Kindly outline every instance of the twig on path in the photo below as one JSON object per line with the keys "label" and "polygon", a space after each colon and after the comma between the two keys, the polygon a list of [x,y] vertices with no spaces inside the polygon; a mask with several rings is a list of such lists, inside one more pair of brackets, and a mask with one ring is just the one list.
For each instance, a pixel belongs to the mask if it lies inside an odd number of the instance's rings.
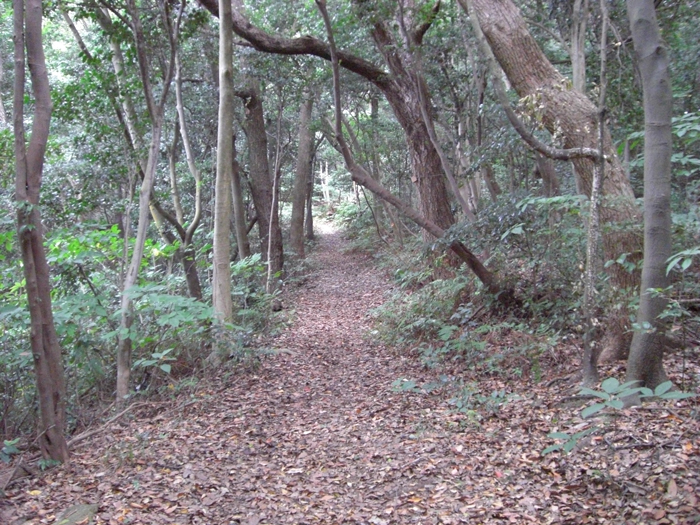
{"label": "twig on path", "polygon": [[131,405],[107,421],[101,426],[92,430],[84,432],[72,438],[67,444],[69,448],[76,446],[78,443],[103,431],[112,423],[128,412],[137,407],[152,405],[155,403],[149,402],[139,402]]}

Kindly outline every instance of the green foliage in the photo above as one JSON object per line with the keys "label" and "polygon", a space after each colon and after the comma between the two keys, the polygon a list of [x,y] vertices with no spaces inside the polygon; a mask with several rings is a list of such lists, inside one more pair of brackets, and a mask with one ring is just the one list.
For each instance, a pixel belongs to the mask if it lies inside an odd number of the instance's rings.
{"label": "green foliage", "polygon": [[542,452],[542,456],[558,450],[562,450],[567,453],[571,452],[579,442],[583,438],[593,433],[598,429],[594,428],[588,428],[572,435],[562,432],[553,432],[548,434],[548,438],[560,440],[563,442],[561,443],[556,443],[546,448]]}
{"label": "green foliage", "polygon": [[172,347],[161,352],[155,352],[151,354],[150,358],[142,358],[135,361],[133,366],[137,368],[139,367],[144,368],[155,367],[167,374],[171,374],[172,366],[168,361],[173,361],[176,359],[169,355],[173,350]]}
{"label": "green foliage", "polygon": [[636,381],[627,382],[622,384],[615,378],[608,378],[601,383],[601,390],[596,390],[588,388],[583,388],[578,395],[586,395],[598,397],[602,400],[591,405],[584,409],[581,413],[582,418],[587,418],[597,413],[606,408],[611,408],[616,410],[620,410],[625,407],[624,399],[630,396],[637,395],[641,398],[656,397],[663,399],[683,399],[696,396],[694,394],[675,391],[671,391],[673,385],[671,381],[667,381],[657,386],[654,390],[644,387],[635,387]]}
{"label": "green foliage", "polygon": [[10,463],[13,455],[19,454],[20,450],[16,446],[21,439],[17,438],[13,440],[4,440],[2,449],[0,449],[0,460],[6,463]]}
{"label": "green foliage", "polygon": [[669,258],[666,273],[668,274],[677,267],[679,268],[681,272],[685,272],[691,265],[696,256],[700,255],[700,245],[692,248],[678,252]]}
{"label": "green foliage", "polygon": [[494,390],[489,395],[484,395],[476,384],[472,383],[465,385],[460,385],[455,396],[449,401],[456,412],[463,413],[472,416],[476,413],[480,415],[480,420],[483,415],[490,416],[496,415],[500,410],[512,397],[513,395],[507,394],[505,390]]}
{"label": "green foliage", "polygon": [[[579,395],[584,396],[592,396],[600,400],[588,406],[581,411],[581,417],[585,419],[593,416],[605,409],[622,410],[625,406],[625,399],[635,395],[641,398],[656,398],[666,400],[678,400],[696,397],[696,394],[673,390],[673,385],[671,381],[667,381],[656,386],[654,390],[644,387],[633,386],[639,381],[633,381],[621,383],[615,378],[607,378],[601,384],[600,390],[585,387],[580,390]],[[574,448],[583,437],[602,430],[597,425],[593,425],[580,432],[571,435],[561,432],[553,432],[547,435],[551,438],[562,441],[545,448],[542,452],[542,456],[557,450],[564,450],[567,454]]]}

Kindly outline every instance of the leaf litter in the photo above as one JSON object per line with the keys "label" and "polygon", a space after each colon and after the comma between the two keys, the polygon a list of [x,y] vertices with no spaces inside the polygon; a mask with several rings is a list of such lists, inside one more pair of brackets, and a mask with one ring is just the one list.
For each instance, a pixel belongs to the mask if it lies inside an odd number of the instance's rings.
{"label": "leaf litter", "polygon": [[[571,387],[565,380],[539,384],[492,375],[473,378],[484,393],[508,390],[508,400],[486,413],[454,410],[450,388],[397,390],[403,379],[414,385],[435,384],[437,371],[424,368],[410,351],[388,348],[370,338],[370,310],[381,305],[391,285],[373,266],[369,255],[345,252],[341,234],[326,230],[312,259],[315,274],[297,289],[285,292],[285,304],[294,311],[294,323],[271,343],[279,350],[255,371],[201,382],[195,396],[166,403],[144,403],[76,446],[70,464],[9,483],[0,502],[0,524],[33,525],[54,523],[64,510],[78,503],[98,505],[94,524],[242,524],[387,524],[530,523],[700,523],[700,425],[697,400],[664,401],[597,418],[605,429],[582,440],[571,454],[539,454],[553,442],[546,435],[555,430],[572,434],[592,424],[578,416],[581,405],[569,406]],[[577,349],[557,348],[560,356],[547,377],[576,372]],[[692,363],[680,364],[678,356],[670,356],[671,377],[683,366],[699,377],[697,349]],[[605,372],[622,375],[614,366]]]}

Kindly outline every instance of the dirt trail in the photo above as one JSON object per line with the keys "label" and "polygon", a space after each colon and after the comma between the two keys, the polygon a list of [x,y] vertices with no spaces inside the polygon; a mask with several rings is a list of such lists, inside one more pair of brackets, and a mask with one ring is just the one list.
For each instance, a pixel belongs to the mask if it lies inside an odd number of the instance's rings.
{"label": "dirt trail", "polygon": [[[284,293],[285,312],[293,313],[294,323],[270,343],[276,351],[253,373],[226,375],[200,384],[195,395],[170,402],[141,404],[75,449],[71,464],[12,484],[0,500],[0,524],[25,525],[52,524],[61,511],[78,502],[99,505],[93,524],[160,524],[197,525],[354,524],[358,525],[487,523],[663,523],[658,517],[672,519],[667,523],[690,523],[700,498],[696,475],[700,464],[699,429],[688,404],[669,413],[662,406],[649,413],[629,412],[616,420],[617,431],[605,437],[618,446],[614,456],[600,443],[568,456],[540,456],[540,450],[552,443],[546,437],[556,423],[573,417],[571,408],[557,408],[562,391],[525,381],[507,383],[498,375],[478,378],[480,392],[465,415],[452,411],[448,392],[394,392],[391,384],[403,377],[426,383],[431,376],[416,360],[372,341],[367,311],[381,304],[390,285],[377,271],[370,256],[343,253],[343,237],[325,227],[311,259],[312,273],[304,284]],[[489,392],[509,388],[508,401],[496,410],[481,410]]]}

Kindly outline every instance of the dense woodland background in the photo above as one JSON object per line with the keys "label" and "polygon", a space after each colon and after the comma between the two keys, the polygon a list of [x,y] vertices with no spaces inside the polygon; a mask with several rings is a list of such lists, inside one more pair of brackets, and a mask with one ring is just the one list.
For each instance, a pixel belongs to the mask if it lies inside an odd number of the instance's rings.
{"label": "dense woodland background", "polygon": [[[595,359],[626,359],[633,332],[663,335],[652,360],[661,361],[664,349],[693,356],[698,344],[698,285],[700,162],[700,41],[697,36],[698,1],[655,1],[658,25],[668,56],[672,96],[671,217],[670,254],[661,261],[669,282],[654,292],[665,304],[660,322],[639,321],[642,252],[645,118],[639,60],[635,54],[625,2],[516,1],[520,14],[509,1],[437,2],[330,2],[330,31],[314,1],[233,1],[230,67],[219,51],[219,5],[213,2],[50,2],[43,5],[43,45],[53,106],[41,182],[40,205],[23,206],[16,186],[17,110],[33,141],[39,99],[33,74],[18,99],[17,65],[13,71],[13,7],[5,1],[0,8],[0,437],[5,441],[4,459],[39,435],[43,455],[65,460],[66,446],[54,449],[46,429],[62,427],[68,436],[96,424],[107,404],[185,391],[213,369],[229,375],[254,368],[269,352],[265,342],[289,320],[285,291],[309,281],[304,253],[313,247],[313,220],[329,219],[344,227],[356,250],[373,254],[378,271],[392,275],[397,289],[375,314],[377,338],[416,354],[430,368],[446,362],[487,374],[515,374],[535,383],[551,380],[544,357],[572,344]],[[42,235],[50,276],[50,299],[66,384],[53,392],[58,421],[42,427],[39,408],[47,410],[35,382],[28,289],[21,240],[28,231]],[[594,188],[600,106],[605,108],[604,164],[599,231],[590,236],[590,198]],[[545,55],[529,60],[529,40],[498,25],[507,14],[528,32]],[[529,138],[546,144],[534,152],[503,111],[504,94]],[[25,210],[41,209],[40,227],[22,226]],[[481,45],[467,11],[477,13],[484,36]],[[570,161],[548,159],[554,149],[569,149]],[[671,377],[692,392],[698,377]],[[584,362],[581,376],[570,378],[572,386],[592,377]],[[336,55],[338,89],[334,98],[331,58]],[[641,375],[652,389],[663,382]]]}

